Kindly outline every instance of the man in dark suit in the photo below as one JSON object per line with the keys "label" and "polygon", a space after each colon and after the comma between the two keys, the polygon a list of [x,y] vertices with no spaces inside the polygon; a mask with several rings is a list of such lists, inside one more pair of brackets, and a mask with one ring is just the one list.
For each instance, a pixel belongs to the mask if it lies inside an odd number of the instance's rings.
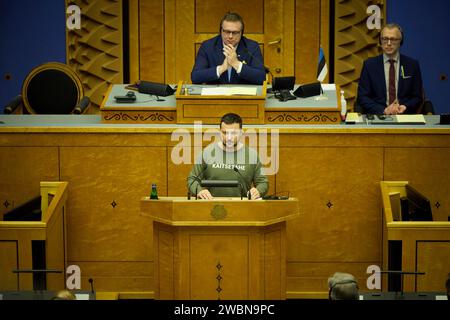
{"label": "man in dark suit", "polygon": [[407,113],[411,114],[416,112],[418,107],[422,104],[423,98],[423,88],[421,72],[418,61],[399,53],[403,40],[403,33],[401,27],[394,23],[385,25],[380,33],[380,43],[384,54],[369,59],[365,61],[362,69],[358,87],[358,97],[357,102],[364,113],[377,114],[385,114],[389,115]]}
{"label": "man in dark suit", "polygon": [[220,35],[206,41],[201,46],[198,52],[191,76],[192,83],[197,84],[203,83],[214,84],[262,84],[265,79],[266,75],[262,54],[257,42],[243,37],[244,27],[244,23],[241,17],[236,13],[227,13],[222,19],[220,26]]}

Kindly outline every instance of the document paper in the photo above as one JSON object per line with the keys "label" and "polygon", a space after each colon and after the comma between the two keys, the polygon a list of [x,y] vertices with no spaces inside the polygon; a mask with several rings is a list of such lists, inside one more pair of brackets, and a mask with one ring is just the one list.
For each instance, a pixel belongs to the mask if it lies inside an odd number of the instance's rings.
{"label": "document paper", "polygon": [[257,93],[257,88],[256,86],[244,87],[227,87],[217,86],[219,87],[202,88],[201,96],[202,95],[250,95],[255,96]]}

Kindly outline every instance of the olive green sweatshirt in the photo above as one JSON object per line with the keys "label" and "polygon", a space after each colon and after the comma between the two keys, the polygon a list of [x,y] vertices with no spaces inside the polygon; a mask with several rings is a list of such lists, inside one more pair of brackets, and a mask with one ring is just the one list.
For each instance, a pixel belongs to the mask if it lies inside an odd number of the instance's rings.
{"label": "olive green sweatshirt", "polygon": [[[202,157],[198,158],[187,179],[187,185],[191,193],[195,195],[203,189],[199,184],[199,180],[236,180],[243,185],[244,196],[250,188],[256,187],[262,197],[268,192],[269,185],[267,177],[261,173],[261,163],[257,153],[254,149],[250,148],[245,145],[236,151],[224,151],[216,142],[207,146],[202,153]],[[220,187],[209,188],[210,193],[215,197],[239,197],[242,193],[241,187],[230,188]],[[235,171],[235,167],[238,169],[239,173]],[[238,174],[241,173],[242,177]]]}

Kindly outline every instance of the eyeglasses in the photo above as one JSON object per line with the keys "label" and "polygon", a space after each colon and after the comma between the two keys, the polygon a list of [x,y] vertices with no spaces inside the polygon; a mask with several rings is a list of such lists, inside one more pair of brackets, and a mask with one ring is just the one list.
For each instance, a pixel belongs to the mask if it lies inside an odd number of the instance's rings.
{"label": "eyeglasses", "polygon": [[241,34],[241,31],[231,31],[223,29],[222,28],[222,33],[226,34],[224,35],[229,35],[233,36],[233,37],[238,35]]}
{"label": "eyeglasses", "polygon": [[402,39],[398,38],[394,38],[382,37],[381,40],[382,43],[388,43],[390,41],[392,43],[397,43]]}

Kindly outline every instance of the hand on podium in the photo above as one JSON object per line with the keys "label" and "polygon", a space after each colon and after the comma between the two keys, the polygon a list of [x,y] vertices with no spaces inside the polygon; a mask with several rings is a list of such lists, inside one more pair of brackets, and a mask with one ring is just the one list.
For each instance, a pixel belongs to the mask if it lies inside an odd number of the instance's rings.
{"label": "hand on podium", "polygon": [[200,191],[197,195],[198,198],[203,199],[212,200],[213,198],[213,197],[209,191],[210,190],[204,189]]}
{"label": "hand on podium", "polygon": [[255,200],[259,198],[261,198],[259,191],[254,187],[252,188],[251,188],[249,192],[250,192],[251,196],[251,200]]}

